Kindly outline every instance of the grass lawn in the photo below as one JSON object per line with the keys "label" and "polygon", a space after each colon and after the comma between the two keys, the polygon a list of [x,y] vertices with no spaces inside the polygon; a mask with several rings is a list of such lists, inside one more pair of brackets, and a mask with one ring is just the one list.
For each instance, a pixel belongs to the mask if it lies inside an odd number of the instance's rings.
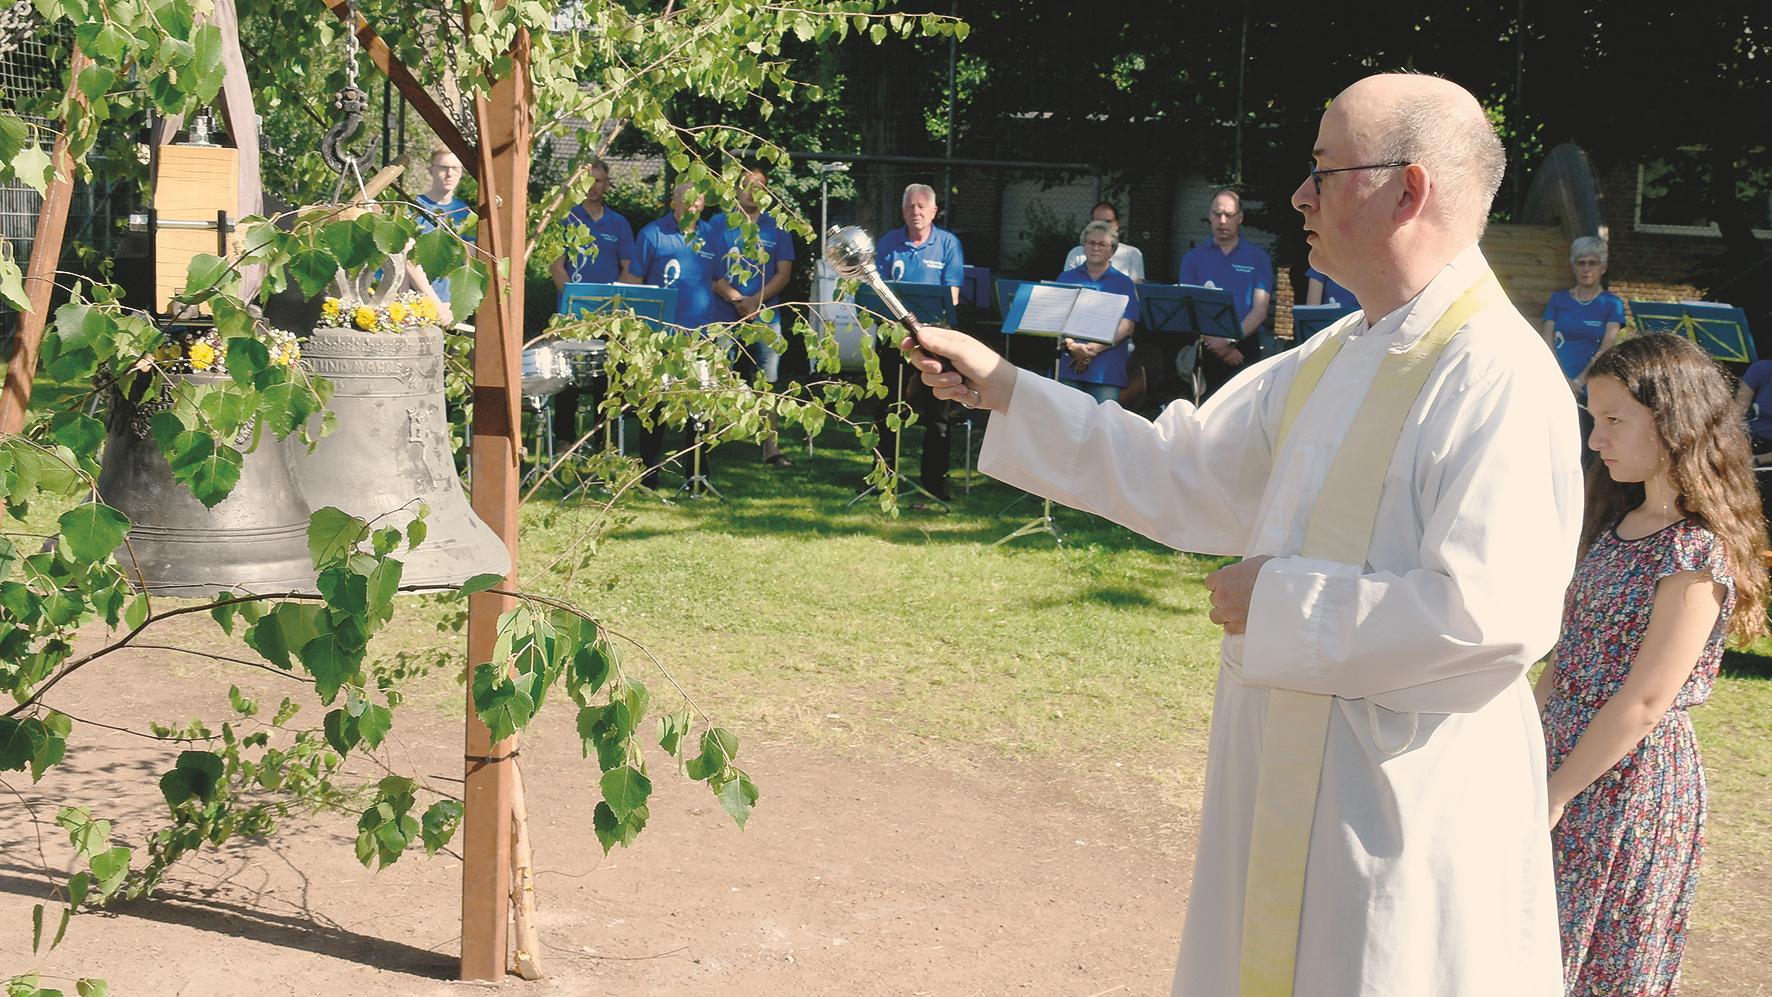
{"label": "grass lawn", "polygon": [[[715,478],[725,501],[633,497],[593,553],[587,542],[604,511],[597,502],[544,495],[524,507],[521,553],[524,586],[571,600],[655,654],[702,708],[743,734],[877,752],[918,764],[964,766],[981,752],[1099,775],[1102,796],[1187,818],[1197,804],[1216,668],[1218,629],[1208,621],[1201,578],[1223,560],[1177,554],[1089,515],[1057,508],[1062,546],[1043,534],[991,545],[1039,512],[1038,502],[979,476],[968,495],[957,471],[951,512],[908,508],[891,519],[870,498],[848,507],[868,463],[844,431],[831,430],[811,457],[791,444],[795,467],[765,468],[754,445],[732,444],[715,452]],[[1762,819],[1772,779],[1772,641],[1731,656],[1710,705],[1694,711],[1713,791],[1712,831],[1698,924],[1725,928],[1759,920],[1772,838]],[[383,653],[436,646],[442,660],[460,654],[462,638],[435,625],[443,610],[421,604],[402,616],[380,646]],[[460,691],[442,668],[420,682],[413,700],[452,714],[459,711]],[[661,710],[678,707],[668,683],[631,651],[628,666],[652,689]],[[913,467],[920,431],[907,433],[906,467]],[[32,520],[53,520],[54,510],[33,510]]]}

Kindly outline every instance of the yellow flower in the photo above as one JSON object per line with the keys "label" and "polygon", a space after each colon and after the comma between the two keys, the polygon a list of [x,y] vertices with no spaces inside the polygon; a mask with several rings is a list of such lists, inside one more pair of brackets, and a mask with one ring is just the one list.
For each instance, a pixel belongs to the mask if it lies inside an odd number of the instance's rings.
{"label": "yellow flower", "polygon": [[299,347],[292,343],[275,352],[271,358],[271,362],[277,366],[289,367],[300,357]]}
{"label": "yellow flower", "polygon": [[198,342],[191,345],[188,352],[192,368],[199,371],[206,370],[213,366],[218,358],[217,349],[205,342]]}
{"label": "yellow flower", "polygon": [[365,331],[373,331],[377,322],[377,314],[373,308],[366,306],[359,306],[353,310],[353,322],[358,329]]}
{"label": "yellow flower", "polygon": [[408,310],[406,305],[398,301],[394,301],[387,306],[387,312],[389,320],[396,324],[403,323],[406,319],[408,315]]}
{"label": "yellow flower", "polygon": [[328,322],[335,322],[339,319],[341,312],[341,303],[338,298],[329,296],[323,300],[321,313],[324,320]]}
{"label": "yellow flower", "polygon": [[413,305],[413,310],[418,317],[428,322],[434,322],[439,318],[439,314],[436,303],[431,298],[418,298]]}

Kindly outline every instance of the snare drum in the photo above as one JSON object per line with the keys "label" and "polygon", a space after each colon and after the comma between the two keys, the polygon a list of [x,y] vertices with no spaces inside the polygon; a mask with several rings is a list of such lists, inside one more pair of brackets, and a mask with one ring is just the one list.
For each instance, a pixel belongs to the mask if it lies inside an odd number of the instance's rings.
{"label": "snare drum", "polygon": [[581,389],[590,389],[600,384],[605,377],[606,369],[607,344],[603,339],[560,341],[555,344],[555,348],[562,358],[568,375],[575,386]]}
{"label": "snare drum", "polygon": [[559,356],[551,347],[545,346],[523,351],[521,359],[521,380],[524,393],[534,396],[552,395],[568,383],[567,374]]}

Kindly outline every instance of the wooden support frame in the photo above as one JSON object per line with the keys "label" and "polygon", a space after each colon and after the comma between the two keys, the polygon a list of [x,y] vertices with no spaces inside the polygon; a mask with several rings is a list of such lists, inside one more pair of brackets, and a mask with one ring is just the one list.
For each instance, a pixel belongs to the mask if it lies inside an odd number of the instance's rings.
{"label": "wooden support frame", "polygon": [[[472,505],[476,513],[502,538],[510,552],[512,571],[505,588],[513,588],[517,572],[522,330],[533,97],[529,72],[530,38],[522,29],[512,46],[512,75],[495,82],[490,95],[475,98],[480,137],[478,155],[480,202],[479,246],[490,256],[488,286],[476,320],[472,428]],[[512,786],[517,737],[494,744],[476,713],[468,685],[463,866],[461,979],[502,980],[507,968],[511,860]],[[468,665],[492,660],[499,616],[514,605],[512,597],[485,592],[469,597]]]}
{"label": "wooden support frame", "polygon": [[[74,172],[65,126],[54,142],[51,158],[55,173],[47,188],[35,230],[32,250],[23,281],[30,307],[20,315],[15,340],[15,353],[7,367],[4,386],[0,391],[0,435],[20,432],[30,400],[42,337],[44,333],[73,192]],[[85,98],[76,85],[80,74],[92,61],[76,44],[70,56],[68,97],[84,105]]]}

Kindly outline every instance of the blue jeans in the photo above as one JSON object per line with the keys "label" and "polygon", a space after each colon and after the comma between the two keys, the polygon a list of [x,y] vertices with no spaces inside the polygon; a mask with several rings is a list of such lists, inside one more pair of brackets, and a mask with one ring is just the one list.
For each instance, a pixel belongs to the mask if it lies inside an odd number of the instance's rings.
{"label": "blue jeans", "polygon": [[1089,395],[1098,403],[1111,401],[1118,402],[1122,391],[1122,387],[1103,383],[1089,382],[1064,382]]}

